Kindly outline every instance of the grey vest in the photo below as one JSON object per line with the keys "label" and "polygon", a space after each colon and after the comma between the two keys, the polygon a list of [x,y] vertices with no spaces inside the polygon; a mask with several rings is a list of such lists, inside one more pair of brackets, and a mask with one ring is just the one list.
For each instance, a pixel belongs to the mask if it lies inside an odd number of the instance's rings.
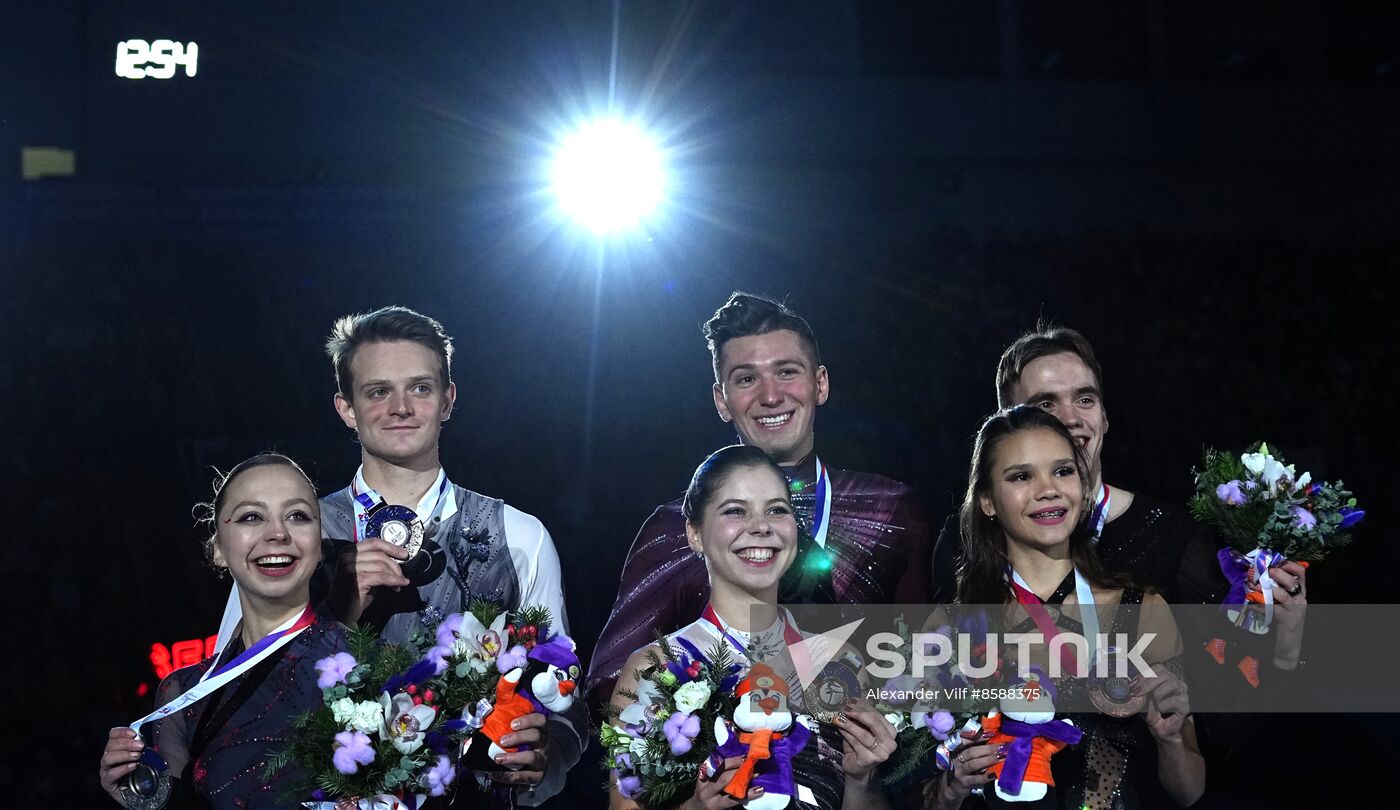
{"label": "grey vest", "polygon": [[[435,625],[447,614],[461,612],[476,598],[495,602],[507,611],[518,607],[521,594],[519,579],[508,551],[504,527],[504,502],[489,498],[454,484],[458,511],[441,524],[425,526],[427,540],[436,541],[444,558],[435,568],[441,569],[435,579],[415,589],[407,588],[398,593],[378,594],[361,621],[380,628],[380,637],[391,643],[404,643],[416,631]],[[349,487],[321,499],[323,537],[334,542],[338,550],[355,538],[352,492]],[[326,567],[333,583],[339,572],[334,555],[326,554]]]}

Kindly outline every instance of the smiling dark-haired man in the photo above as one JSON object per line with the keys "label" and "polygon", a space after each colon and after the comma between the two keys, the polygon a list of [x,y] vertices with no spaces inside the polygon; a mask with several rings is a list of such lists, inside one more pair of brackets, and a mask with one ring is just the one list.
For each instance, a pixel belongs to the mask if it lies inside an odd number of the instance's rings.
{"label": "smiling dark-haired man", "polygon": [[[921,506],[908,486],[880,475],[829,468],[815,451],[815,414],[831,393],[829,372],[821,363],[817,341],[808,323],[785,305],[761,296],[735,292],[703,327],[714,369],[713,396],[719,418],[733,425],[743,443],[763,449],[786,473],[803,532],[796,562],[780,584],[780,601],[788,603],[921,603],[927,599],[930,573],[927,527]],[[633,652],[694,620],[704,609],[708,596],[706,565],[688,547],[680,499],[658,507],[638,533],[626,560],[618,595],[590,667],[588,686],[591,706],[608,700],[623,664]]]}

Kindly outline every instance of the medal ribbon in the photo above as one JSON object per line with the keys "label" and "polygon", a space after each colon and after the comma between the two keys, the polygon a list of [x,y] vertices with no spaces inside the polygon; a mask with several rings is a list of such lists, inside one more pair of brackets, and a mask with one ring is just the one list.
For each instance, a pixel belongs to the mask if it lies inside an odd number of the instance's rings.
{"label": "medal ribbon", "polygon": [[299,616],[289,620],[264,637],[232,660],[216,669],[212,665],[193,687],[170,702],[130,724],[130,728],[139,735],[139,729],[149,721],[163,718],[182,710],[206,697],[255,666],[289,643],[297,636],[311,626],[315,619],[315,614],[309,603]]}
{"label": "medal ribbon", "polygon": [[[728,626],[715,612],[712,605],[707,603],[701,617],[705,621],[709,623],[739,651],[747,651],[748,645],[737,640],[729,631]],[[793,625],[790,613],[783,609],[783,632],[784,642],[790,646],[803,642],[803,638]]]}
{"label": "medal ribbon", "polygon": [[[1010,587],[1017,600],[1028,612],[1040,631],[1047,645],[1059,633],[1059,629],[1044,606],[1044,602],[1034,593],[1020,576],[1008,564],[1006,571]],[[1081,620],[1088,646],[1087,664],[1091,665],[1095,658],[1099,624],[1092,590],[1087,581],[1075,567],[1074,573],[1077,600],[1080,608]],[[1062,666],[1075,675],[1081,674],[1079,666],[1069,645],[1063,645],[1060,649]]]}
{"label": "medal ribbon", "polygon": [[826,544],[828,529],[828,518],[830,514],[832,494],[827,468],[816,457],[816,488],[813,507],[813,517],[811,527],[811,532],[813,539],[817,546],[824,549]]}
{"label": "medal ribbon", "polygon": [[1093,539],[1097,541],[1100,537],[1108,518],[1111,500],[1111,488],[1101,482],[1095,494],[1094,504],[1088,516],[1087,523],[1091,531]]}

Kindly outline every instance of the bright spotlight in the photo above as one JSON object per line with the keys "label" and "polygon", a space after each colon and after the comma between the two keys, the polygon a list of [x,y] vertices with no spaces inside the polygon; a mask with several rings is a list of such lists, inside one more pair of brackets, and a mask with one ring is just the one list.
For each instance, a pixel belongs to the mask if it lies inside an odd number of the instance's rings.
{"label": "bright spotlight", "polygon": [[654,210],[663,199],[665,176],[662,155],[654,143],[635,126],[611,119],[586,124],[564,140],[555,154],[552,173],[553,189],[564,212],[576,221],[598,233],[617,231],[638,223]]}

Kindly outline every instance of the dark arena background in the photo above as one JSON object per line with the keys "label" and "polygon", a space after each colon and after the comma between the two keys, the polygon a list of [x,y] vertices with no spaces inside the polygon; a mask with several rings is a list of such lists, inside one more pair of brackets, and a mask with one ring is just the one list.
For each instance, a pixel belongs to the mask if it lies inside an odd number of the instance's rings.
{"label": "dark arena background", "polygon": [[[443,463],[454,480],[540,517],[559,547],[572,626],[586,659],[606,619],[628,544],[656,504],[678,496],[705,453],[734,439],[711,405],[712,370],[698,326],[737,288],[784,298],[815,326],[833,390],[816,423],[821,455],[915,484],[936,527],[960,497],[977,420],[996,406],[992,375],[1001,348],[1043,316],[1080,329],[1095,343],[1105,370],[1109,479],[1184,504],[1201,450],[1268,439],[1320,479],[1343,478],[1370,511],[1353,545],[1309,572],[1310,602],[1389,603],[1396,597],[1391,464],[1396,458],[1395,279],[1400,268],[1400,8],[1313,0],[877,2],[248,3],[9,1],[0,26],[0,386],[7,689],[0,781],[3,807],[113,807],[96,784],[106,730],[148,712],[156,682],[150,652],[214,634],[228,587],[204,565],[190,506],[207,497],[213,471],[270,447],[304,460],[323,493],[345,486],[358,464],[358,446],[332,410],[333,373],[321,347],[335,317],[396,302],[439,318],[457,341],[458,410],[443,432]],[[1293,717],[1255,751],[1211,762],[1206,806],[1273,794],[1286,807],[1380,780],[1399,759],[1390,716]],[[635,226],[599,235],[565,217],[550,191],[550,158],[572,128],[606,116],[637,124],[665,157],[665,199]],[[597,807],[603,775],[588,758],[556,807]],[[137,60],[136,40],[180,43],[185,64]]]}

